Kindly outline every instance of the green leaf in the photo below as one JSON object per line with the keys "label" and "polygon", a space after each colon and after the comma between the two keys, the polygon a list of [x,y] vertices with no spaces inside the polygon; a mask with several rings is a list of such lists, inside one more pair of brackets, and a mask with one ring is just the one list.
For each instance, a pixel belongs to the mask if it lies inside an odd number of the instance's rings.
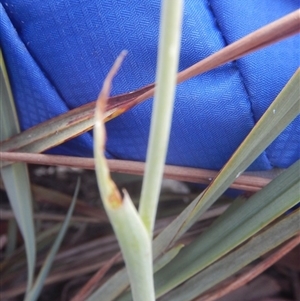
{"label": "green leaf", "polygon": [[188,301],[192,300],[215,285],[229,277],[250,263],[264,254],[275,248],[295,235],[299,235],[300,229],[299,217],[300,211],[299,209],[294,212],[262,232],[258,234],[241,247],[229,254],[210,266],[206,269],[190,279],[185,283],[164,296],[159,301],[181,301],[183,300]]}
{"label": "green leaf", "polygon": [[184,246],[183,244],[178,244],[178,245],[172,248],[155,261],[154,266],[154,271],[155,273],[161,269],[170,262],[177,256],[180,251]]}
{"label": "green leaf", "polygon": [[78,179],[73,198],[65,219],[57,236],[54,243],[49,252],[42,267],[36,280],[32,288],[26,296],[25,301],[36,301],[43,287],[46,278],[51,268],[53,261],[58,250],[64,237],[68,227],[75,205],[79,190],[80,186],[80,179]]}
{"label": "green leaf", "polygon": [[242,172],[244,172],[247,168],[275,139],[297,116],[300,112],[300,88],[299,84],[300,80],[300,68],[299,68],[257,123],[243,142],[238,148],[208,188],[196,206],[193,212],[185,222],[178,234],[180,237],[195,221],[199,216],[217,200]]}
{"label": "green leaf", "polygon": [[147,150],[145,173],[144,175],[139,208],[140,215],[152,240],[152,233],[154,226],[161,185],[168,146],[172,120],[176,86],[176,78],[179,60],[183,6],[183,0],[166,0],[162,2],[160,31],[159,38],[159,52],[157,66],[156,85],[150,130],[149,142]]}
{"label": "green leaf", "polygon": [[[15,215],[16,219],[24,240],[26,250],[28,270],[28,274],[27,291],[31,288],[33,280],[36,256],[35,233],[33,219],[33,204],[27,167],[27,165],[23,163],[18,163],[1,168],[1,174],[8,196],[10,203]],[[0,76],[1,96],[0,101],[1,108],[0,109],[0,140],[6,139],[19,132],[20,130],[8,78],[2,53],[0,51],[0,65],[1,69]]]}
{"label": "green leaf", "polygon": [[[95,163],[97,180],[103,204],[115,233],[123,255],[130,281],[133,297],[135,301],[155,301],[155,294],[153,280],[152,251],[151,241],[146,228],[141,219],[134,205],[126,191],[123,191],[124,195],[123,200],[115,184],[111,178],[107,162],[104,153],[106,133],[103,121],[104,110],[110,89],[112,79],[120,65],[126,53],[122,52],[115,62],[103,83],[103,87],[96,104],[95,119],[94,148]],[[93,300],[94,295],[87,300]]]}
{"label": "green leaf", "polygon": [[268,185],[245,202],[239,201],[232,204],[233,208],[229,207],[228,212],[223,215],[206,231],[198,238],[181,251],[178,256],[155,275],[155,284],[157,296],[160,296],[174,288],[211,264],[259,231],[290,208],[299,202],[300,160],[293,165],[275,179]]}

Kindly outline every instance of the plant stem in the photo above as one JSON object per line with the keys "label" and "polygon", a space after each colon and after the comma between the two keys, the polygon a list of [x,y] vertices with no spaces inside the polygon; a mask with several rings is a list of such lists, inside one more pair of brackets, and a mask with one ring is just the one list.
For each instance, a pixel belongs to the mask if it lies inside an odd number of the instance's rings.
{"label": "plant stem", "polygon": [[158,61],[158,67],[156,77],[157,86],[155,91],[153,111],[150,130],[150,135],[147,153],[147,160],[140,201],[139,213],[151,238],[155,219],[162,178],[169,139],[172,117],[176,83],[176,77],[178,66],[180,48],[181,30],[183,4],[183,0],[164,0],[162,6],[160,33]]}

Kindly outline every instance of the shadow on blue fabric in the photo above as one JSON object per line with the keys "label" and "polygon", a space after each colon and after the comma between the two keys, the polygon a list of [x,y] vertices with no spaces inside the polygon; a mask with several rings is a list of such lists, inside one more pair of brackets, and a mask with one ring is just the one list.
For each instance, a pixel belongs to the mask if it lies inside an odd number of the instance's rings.
{"label": "shadow on blue fabric", "polygon": [[[63,1],[25,0],[1,0],[0,43],[6,63],[22,130],[26,129],[78,106],[96,99],[105,77],[115,58],[124,48],[130,52],[113,83],[112,95],[134,90],[154,81],[156,64],[160,6],[160,1],[129,0],[109,1],[83,0]],[[298,67],[299,63],[299,35],[286,40],[178,85],[167,164],[215,169],[220,169],[243,140]],[[233,1],[229,0],[186,0],[185,6],[180,64],[182,70],[251,32],[297,9],[298,1],[272,0]],[[107,124],[108,136],[106,157],[143,161],[145,159],[150,120],[152,101],[149,100]],[[300,119],[299,115],[251,166],[249,170],[266,170],[275,167],[286,168],[300,158]],[[87,133],[52,150],[51,153],[89,157],[93,155],[91,133]]]}

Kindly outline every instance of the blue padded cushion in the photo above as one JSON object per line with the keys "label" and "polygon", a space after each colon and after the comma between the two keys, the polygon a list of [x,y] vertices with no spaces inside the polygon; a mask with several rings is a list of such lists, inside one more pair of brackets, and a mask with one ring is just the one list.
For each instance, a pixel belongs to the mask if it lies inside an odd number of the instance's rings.
{"label": "blue padded cushion", "polygon": [[[124,49],[130,51],[113,83],[112,95],[132,91],[154,81],[155,77],[160,9],[160,0],[120,0],[116,1],[84,0],[45,1],[41,0],[1,0],[0,41],[9,74],[20,123],[23,130],[96,99],[103,81],[115,58]],[[167,160],[168,164],[215,169],[220,169],[243,140],[299,66],[299,35],[286,40],[180,84],[177,90],[173,121]],[[181,54],[179,70],[182,70],[251,32],[297,9],[299,1],[285,0],[235,0],[185,0]],[[145,157],[148,138],[152,100],[148,100],[119,117],[107,123],[108,138],[107,145],[107,157],[143,161]],[[251,165],[250,170],[265,170],[275,167],[286,168],[300,158],[300,117],[298,116],[276,140]],[[87,133],[52,150],[52,153],[89,157],[93,155],[91,133]]]}

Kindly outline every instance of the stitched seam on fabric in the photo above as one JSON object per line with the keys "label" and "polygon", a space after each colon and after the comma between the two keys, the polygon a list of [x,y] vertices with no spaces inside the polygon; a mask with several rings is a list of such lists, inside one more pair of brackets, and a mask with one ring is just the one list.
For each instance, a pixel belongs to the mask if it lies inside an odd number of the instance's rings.
{"label": "stitched seam on fabric", "polygon": [[[255,118],[253,107],[249,91],[245,83],[245,81],[242,73],[240,69],[237,61],[235,60],[236,61],[232,61],[232,63],[237,70],[239,74],[240,80],[242,84],[243,89],[244,89],[247,96],[247,98],[250,104],[250,109],[254,125],[258,122],[257,121]],[[222,31],[217,19],[216,14],[215,16],[214,10],[209,0],[207,0],[207,4],[208,8],[212,15],[215,22],[216,27],[221,35],[224,41],[224,43],[226,46],[230,43],[228,43],[226,38]],[[264,152],[264,153],[269,164],[273,167],[273,164],[272,164],[267,152],[268,147]]]}
{"label": "stitched seam on fabric", "polygon": [[[249,92],[245,83],[244,80],[242,73],[239,68],[237,61],[232,61],[232,63],[237,70],[239,74],[240,79],[242,84],[242,86],[246,93],[248,101],[249,101],[250,105],[251,112],[254,122],[255,125],[256,121],[254,117],[254,113],[253,111],[252,104]],[[210,11],[214,19],[216,27],[221,35],[223,39],[226,46],[228,45],[227,39],[226,38],[222,31],[215,14],[211,4],[209,0],[207,0],[207,4]]]}
{"label": "stitched seam on fabric", "polygon": [[[27,45],[21,37],[15,25],[12,21],[7,11],[7,7],[2,5],[2,3],[0,3],[3,9],[6,14],[7,18],[9,19],[10,23],[14,29],[19,40],[23,45],[26,50],[34,63],[40,71],[44,77],[47,82],[48,82],[49,86],[51,86],[53,90],[57,95],[64,103],[67,109],[70,110],[70,108],[67,103],[59,92],[54,85],[47,75],[47,74],[36,60],[28,48]],[[86,133],[90,134],[91,136],[93,135],[89,132]],[[59,144],[58,148],[60,146]]]}
{"label": "stitched seam on fabric", "polygon": [[[67,103],[59,92],[56,88],[52,81],[49,78],[47,74],[44,69],[43,69],[35,58],[30,51],[27,46],[27,45],[21,37],[15,25],[10,18],[5,6],[2,5],[2,3],[0,3],[4,10],[8,19],[9,19],[11,24],[15,30],[20,41],[24,46],[29,55],[32,59],[38,68],[45,78],[45,79],[53,89],[58,96],[64,103],[68,110],[71,110]],[[110,152],[111,151],[106,150],[105,150],[112,158],[116,158],[117,157]],[[89,134],[93,137],[92,133],[89,131],[90,132],[86,132]]]}
{"label": "stitched seam on fabric", "polygon": [[15,30],[20,40],[26,49],[28,53],[32,59],[43,75],[48,82],[49,84],[61,99],[64,103],[66,107],[70,110],[70,108],[67,103],[64,99],[61,94],[53,83],[49,77],[47,73],[38,62],[34,56],[28,48],[28,43],[25,43],[25,42],[21,37],[15,25],[9,16],[5,6],[3,6],[4,10],[5,10],[6,14]]}

